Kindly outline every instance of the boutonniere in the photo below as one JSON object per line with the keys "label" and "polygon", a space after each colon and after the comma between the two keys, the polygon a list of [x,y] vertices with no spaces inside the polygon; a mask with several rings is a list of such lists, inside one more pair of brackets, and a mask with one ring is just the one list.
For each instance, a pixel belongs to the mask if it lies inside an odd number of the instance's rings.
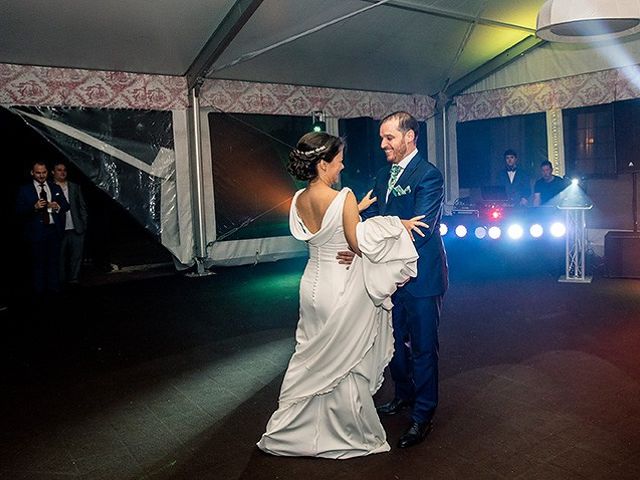
{"label": "boutonniere", "polygon": [[411,193],[411,187],[407,185],[404,189],[400,186],[398,185],[393,188],[392,193],[395,197],[397,197],[405,195]]}

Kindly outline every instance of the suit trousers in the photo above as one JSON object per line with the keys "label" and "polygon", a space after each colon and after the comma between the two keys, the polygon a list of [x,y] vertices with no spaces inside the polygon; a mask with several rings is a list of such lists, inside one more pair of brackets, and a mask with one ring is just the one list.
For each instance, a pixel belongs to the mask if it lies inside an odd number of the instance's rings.
{"label": "suit trousers", "polygon": [[59,290],[59,266],[60,244],[60,236],[54,223],[44,226],[44,231],[41,237],[30,242],[32,267],[32,273],[33,289],[36,294],[51,293],[57,293]]}
{"label": "suit trousers", "polygon": [[61,282],[74,282],[78,281],[80,271],[83,257],[84,234],[79,234],[73,229],[69,229],[64,232],[62,240],[60,256],[60,276]]}
{"label": "suit trousers", "polygon": [[395,384],[395,398],[414,401],[412,419],[417,422],[429,421],[433,416],[438,403],[438,354],[439,348],[438,329],[443,296],[415,297],[401,287],[393,297],[394,305],[392,315],[395,351],[390,364],[390,371]]}

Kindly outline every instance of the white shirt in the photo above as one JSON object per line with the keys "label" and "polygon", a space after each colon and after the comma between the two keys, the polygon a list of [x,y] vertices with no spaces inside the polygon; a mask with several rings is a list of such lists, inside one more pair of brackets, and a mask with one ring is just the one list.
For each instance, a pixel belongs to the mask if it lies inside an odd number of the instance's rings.
{"label": "white shirt", "polygon": [[[43,186],[47,196],[47,201],[50,202],[52,196],[51,191],[46,181],[42,185]],[[33,180],[33,184],[36,190],[38,197],[39,199],[40,197],[41,186],[40,182]]]}
{"label": "white shirt", "polygon": [[515,175],[515,170],[511,171],[507,171],[510,181],[510,183],[513,183]]}
{"label": "white shirt", "polygon": [[[47,197],[47,202],[51,202],[52,197],[52,193],[46,180],[42,185]],[[34,179],[33,184],[37,193],[39,199],[40,197],[41,183]],[[50,207],[47,210],[49,214],[49,223],[53,225],[54,221],[52,215],[52,211]]]}
{"label": "white shirt", "polygon": [[[397,164],[400,168],[400,172],[398,176],[398,180],[399,179],[410,162],[418,153],[418,149],[415,149],[415,150],[405,157]],[[390,194],[390,189],[388,188],[387,190],[385,202],[386,200],[387,202]]]}
{"label": "white shirt", "polygon": [[[67,210],[66,214],[65,215],[65,230],[74,230],[74,226],[73,221],[70,210]],[[67,182],[63,184],[58,183],[58,184],[61,188],[68,203],[69,203],[69,187]]]}

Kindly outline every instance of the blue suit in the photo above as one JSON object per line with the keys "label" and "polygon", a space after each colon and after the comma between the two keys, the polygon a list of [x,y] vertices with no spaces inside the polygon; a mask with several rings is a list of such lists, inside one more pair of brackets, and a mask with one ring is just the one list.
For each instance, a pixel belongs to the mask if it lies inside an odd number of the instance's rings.
{"label": "blue suit", "polygon": [[59,288],[59,272],[60,250],[61,241],[65,226],[65,213],[70,208],[61,188],[53,182],[46,182],[52,195],[50,200],[58,203],[60,207],[59,211],[51,213],[53,223],[45,224],[42,211],[37,211],[34,207],[40,197],[32,181],[19,188],[16,204],[16,212],[23,223],[25,240],[29,243],[32,263],[33,288],[36,294],[41,294],[47,292],[57,292]]}
{"label": "blue suit", "polygon": [[424,238],[414,233],[416,249],[419,255],[417,277],[412,279],[394,294],[393,322],[395,351],[389,367],[396,386],[396,397],[405,400],[415,400],[412,416],[415,422],[430,421],[435,411],[438,400],[438,328],[442,299],[448,287],[448,271],[446,254],[439,230],[444,198],[444,183],[442,174],[436,167],[417,154],[408,164],[396,182],[396,192],[392,191],[386,199],[390,170],[388,166],[378,171],[373,193],[378,201],[362,213],[363,219],[378,215],[397,216],[405,220],[420,215],[425,215],[423,221],[429,225],[428,229],[422,229],[425,234]]}

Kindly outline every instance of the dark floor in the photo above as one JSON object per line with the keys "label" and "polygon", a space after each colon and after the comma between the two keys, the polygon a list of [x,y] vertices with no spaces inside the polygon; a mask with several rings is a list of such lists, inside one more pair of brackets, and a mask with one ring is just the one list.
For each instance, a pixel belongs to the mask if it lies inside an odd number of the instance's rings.
{"label": "dark floor", "polygon": [[[9,300],[9,309],[0,313],[4,332],[1,363],[3,378],[0,478],[15,479],[387,479],[640,479],[640,280],[603,278],[596,269],[592,284],[558,283],[562,258],[544,248],[492,251],[450,245],[451,287],[446,297],[441,327],[441,398],[434,432],[420,446],[365,458],[342,461],[270,457],[253,447],[276,405],[280,381],[292,350],[297,311],[297,290],[303,259],[218,270],[216,275],[192,279],[161,266],[142,271],[85,275],[85,283],[44,307],[18,294]],[[406,417],[383,420],[392,446],[408,423]],[[387,381],[377,399],[388,399],[391,386]]]}

